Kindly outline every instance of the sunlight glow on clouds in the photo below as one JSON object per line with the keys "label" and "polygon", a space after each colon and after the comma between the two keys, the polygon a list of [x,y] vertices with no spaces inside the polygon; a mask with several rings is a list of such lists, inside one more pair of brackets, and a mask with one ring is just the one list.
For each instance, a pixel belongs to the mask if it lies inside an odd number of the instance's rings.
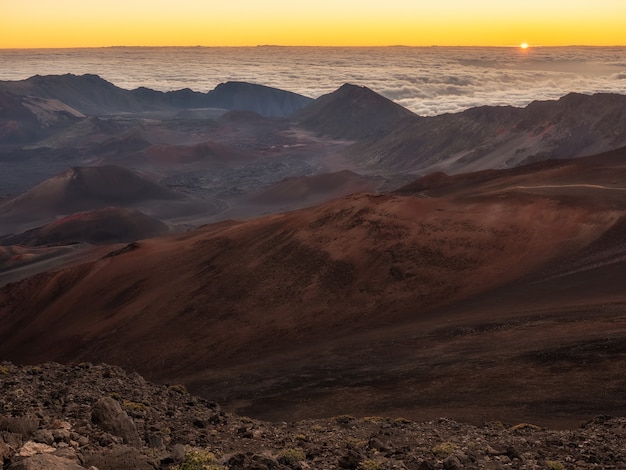
{"label": "sunlight glow on clouds", "polygon": [[505,105],[524,106],[534,100],[556,99],[570,92],[593,93],[601,92],[626,93],[626,48],[600,48],[578,47],[556,48],[486,48],[404,47],[378,48],[301,48],[279,47],[227,48],[193,48],[110,48],[83,50],[19,51],[0,51],[0,62],[8,65],[0,68],[0,80],[20,80],[36,74],[95,73],[123,88],[132,89],[143,86],[163,91],[187,88],[203,92],[214,89],[219,83],[230,80],[252,82],[292,91],[315,98],[335,90],[347,82],[368,87],[421,115],[434,115],[446,112],[455,112],[481,105]]}
{"label": "sunlight glow on clouds", "polygon": [[313,1],[259,0],[204,1],[192,0],[37,0],[21,1],[3,0],[0,22],[0,47],[80,47],[126,45],[158,46],[179,45],[232,46],[266,44],[296,45],[518,45],[523,42],[538,45],[626,45],[626,29],[623,24],[626,13],[626,2],[622,0],[526,0],[522,2],[504,2],[500,0],[442,0],[427,2],[411,0],[317,0]]}

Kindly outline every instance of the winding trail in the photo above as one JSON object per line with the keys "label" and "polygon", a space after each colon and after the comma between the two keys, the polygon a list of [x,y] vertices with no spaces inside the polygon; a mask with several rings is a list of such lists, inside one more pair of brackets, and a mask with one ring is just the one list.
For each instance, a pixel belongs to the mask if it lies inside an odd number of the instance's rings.
{"label": "winding trail", "polygon": [[539,189],[562,188],[587,188],[598,189],[611,190],[626,191],[626,188],[589,184],[564,184],[562,185],[548,185],[526,186],[515,186],[514,189]]}

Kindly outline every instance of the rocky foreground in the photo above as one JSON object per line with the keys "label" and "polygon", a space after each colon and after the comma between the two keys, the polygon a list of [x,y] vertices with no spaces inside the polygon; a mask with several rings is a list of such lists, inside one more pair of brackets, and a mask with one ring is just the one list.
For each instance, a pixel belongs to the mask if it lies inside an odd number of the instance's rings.
{"label": "rocky foreground", "polygon": [[356,418],[348,416],[288,423],[269,423],[226,413],[215,403],[188,394],[182,385],[153,385],[139,376],[114,366],[89,364],[63,365],[52,363],[36,366],[18,366],[5,362],[0,365],[0,459],[4,469],[96,470],[133,469],[366,469],[457,469],[468,468],[495,469],[549,469],[626,468],[626,419],[602,416],[584,424],[579,429],[563,431],[548,430],[529,424],[490,423],[477,427],[444,419],[422,423],[379,417]]}

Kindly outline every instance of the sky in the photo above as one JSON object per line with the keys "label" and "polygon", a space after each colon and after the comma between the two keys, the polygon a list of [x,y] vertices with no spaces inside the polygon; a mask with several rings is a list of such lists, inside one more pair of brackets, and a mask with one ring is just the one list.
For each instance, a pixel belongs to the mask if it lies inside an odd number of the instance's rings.
{"label": "sky", "polygon": [[374,46],[397,45],[422,46],[513,46],[525,43],[535,46],[590,45],[626,45],[626,0],[348,0],[9,0],[0,0],[0,48],[91,47],[126,46],[232,46],[279,45],[330,46]]}

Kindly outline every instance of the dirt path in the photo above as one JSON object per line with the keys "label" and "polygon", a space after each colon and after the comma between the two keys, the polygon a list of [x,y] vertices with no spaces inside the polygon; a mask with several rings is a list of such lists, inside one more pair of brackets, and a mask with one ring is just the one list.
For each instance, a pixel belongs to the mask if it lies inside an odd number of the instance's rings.
{"label": "dirt path", "polygon": [[626,188],[599,185],[587,184],[565,184],[561,185],[548,185],[526,186],[515,186],[514,189],[540,189],[563,188],[587,188],[598,189],[611,190],[626,191]]}

